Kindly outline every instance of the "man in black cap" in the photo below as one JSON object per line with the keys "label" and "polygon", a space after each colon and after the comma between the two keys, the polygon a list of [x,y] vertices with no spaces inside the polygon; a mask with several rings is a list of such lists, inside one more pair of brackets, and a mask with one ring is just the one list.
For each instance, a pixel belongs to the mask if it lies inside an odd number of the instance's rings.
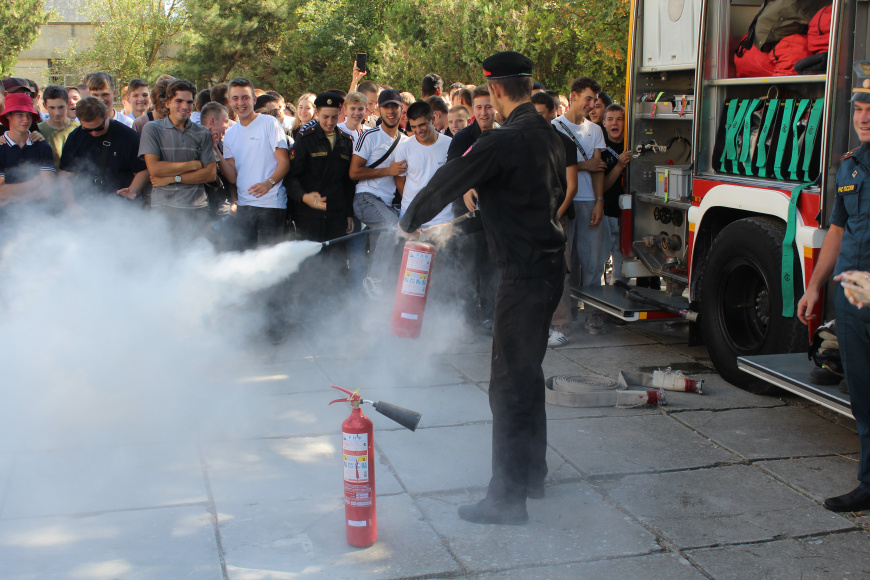
{"label": "man in black cap", "polygon": [[[816,318],[821,289],[833,272],[837,281],[853,276],[855,271],[870,272],[870,229],[866,226],[870,210],[870,61],[861,61],[853,64],[854,76],[857,85],[853,90],[853,126],[861,145],[843,156],[836,178],[837,192],[828,230],[816,265],[806,290],[797,307],[797,315],[803,323]],[[838,341],[850,397],[852,414],[856,420],[860,443],[860,453],[858,469],[858,486],[849,493],[825,499],[824,505],[827,509],[838,512],[852,512],[870,509],[870,389],[866,380],[870,373],[870,310],[859,307],[847,299],[843,286],[837,284],[834,289]]]}
{"label": "man in black cap", "polygon": [[340,95],[326,91],[315,98],[315,115],[316,123],[308,125],[300,131],[290,155],[290,169],[285,180],[288,195],[297,205],[295,221],[299,237],[303,239],[323,242],[351,233],[353,229],[353,201],[355,186],[348,173],[353,152],[353,138],[336,128],[344,100]]}
{"label": "man in black cap", "polygon": [[483,226],[500,276],[496,299],[489,398],[493,417],[493,473],[486,498],[476,504],[459,507],[459,516],[471,522],[518,525],[527,522],[526,497],[543,498],[546,472],[546,431],[545,392],[542,362],[546,351],[549,322],[560,297],[566,265],[564,255],[566,238],[556,214],[566,195],[565,149],[557,135],[530,102],[533,61],[516,52],[501,52],[486,59],[483,66],[494,107],[506,121],[499,130],[484,132],[467,154],[451,161],[439,170],[411,204],[400,222],[400,233],[409,236],[470,187],[477,189],[480,209],[454,221],[451,227],[468,231]]}

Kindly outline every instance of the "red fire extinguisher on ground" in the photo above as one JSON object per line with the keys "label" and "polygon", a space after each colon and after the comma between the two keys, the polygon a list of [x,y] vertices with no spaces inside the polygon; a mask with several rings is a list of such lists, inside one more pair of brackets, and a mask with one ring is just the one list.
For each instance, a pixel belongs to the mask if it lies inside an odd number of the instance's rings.
{"label": "red fire extinguisher on ground", "polygon": [[420,336],[425,308],[431,279],[431,272],[435,254],[435,248],[432,244],[421,242],[409,242],[405,244],[391,322],[391,333],[399,337],[416,339]]}
{"label": "red fire extinguisher on ground", "polygon": [[349,402],[352,408],[350,416],[346,418],[342,424],[342,452],[344,468],[344,488],[346,535],[348,544],[355,547],[367,547],[373,545],[377,538],[376,496],[375,485],[373,422],[361,412],[360,406],[364,403],[369,403],[379,412],[411,430],[415,430],[421,418],[421,414],[388,403],[363,400],[359,394],[334,385],[332,388],[345,392],[349,397],[330,401],[330,405],[337,402]]}

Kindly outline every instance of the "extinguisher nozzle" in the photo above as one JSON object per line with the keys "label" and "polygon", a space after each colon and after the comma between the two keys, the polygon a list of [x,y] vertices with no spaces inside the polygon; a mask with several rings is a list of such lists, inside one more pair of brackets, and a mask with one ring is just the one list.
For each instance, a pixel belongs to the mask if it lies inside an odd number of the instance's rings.
{"label": "extinguisher nozzle", "polygon": [[381,414],[396,422],[411,431],[415,431],[419,423],[422,416],[420,413],[385,402],[379,401],[372,403],[373,407]]}

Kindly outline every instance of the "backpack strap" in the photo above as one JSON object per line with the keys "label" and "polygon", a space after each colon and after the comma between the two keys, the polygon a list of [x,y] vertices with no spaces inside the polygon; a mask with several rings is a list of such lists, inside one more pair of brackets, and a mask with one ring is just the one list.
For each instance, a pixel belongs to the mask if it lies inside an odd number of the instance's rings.
{"label": "backpack strap", "polygon": [[815,142],[823,113],[824,107],[824,98],[815,99],[808,121],[804,146],[804,152],[802,169],[804,175],[803,180],[810,181],[809,170]]}
{"label": "backpack strap", "polygon": [[[739,161],[743,166],[745,175],[752,176],[751,163],[752,156],[751,135],[752,123],[753,115],[755,111],[761,103],[761,99],[753,99],[749,105],[743,121],[742,141],[740,150]],[[739,174],[738,160],[734,160],[734,172]]]}
{"label": "backpack strap", "polygon": [[729,124],[726,130],[726,141],[725,154],[728,160],[732,162],[732,169],[731,173],[737,173],[739,156],[737,140],[738,135],[742,126],[742,123],[750,103],[750,100],[739,100],[739,105],[736,114],[734,115],[733,122]]}
{"label": "backpack strap", "polygon": [[794,105],[794,99],[786,99],[784,102],[783,116],[781,125],[779,138],[777,144],[774,161],[774,174],[777,179],[783,180],[782,171],[782,161],[786,147],[788,133],[791,127],[791,122]]}
{"label": "backpack strap", "polygon": [[792,153],[789,164],[789,179],[796,182],[799,178],[797,172],[800,161],[801,146],[804,140],[805,131],[799,135],[798,130],[801,120],[806,110],[810,103],[811,99],[803,99],[799,101],[796,113],[795,113],[792,125]]}
{"label": "backpack strap", "polygon": [[739,99],[732,99],[728,104],[725,127],[725,144],[720,161],[720,173],[728,173],[726,162],[728,158],[729,146],[730,141],[729,137],[739,103]]}
{"label": "backpack strap", "polygon": [[766,142],[777,113],[779,105],[779,99],[770,99],[764,120],[758,137],[757,154],[755,165],[758,171],[758,177],[765,177],[767,172],[767,153]]}
{"label": "backpack strap", "polygon": [[787,226],[782,245],[781,278],[782,310],[782,317],[793,317],[795,310],[794,281],[794,249],[793,245],[796,231],[796,223],[797,203],[802,191],[814,183],[804,183],[792,189],[789,202]]}

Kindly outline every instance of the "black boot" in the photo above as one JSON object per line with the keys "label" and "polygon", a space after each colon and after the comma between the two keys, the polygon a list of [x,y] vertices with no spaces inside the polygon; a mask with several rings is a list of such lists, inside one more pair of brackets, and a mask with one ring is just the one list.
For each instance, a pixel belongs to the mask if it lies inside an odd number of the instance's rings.
{"label": "black boot", "polygon": [[835,512],[855,512],[870,509],[870,493],[858,487],[849,493],[839,496],[827,498],[824,503],[824,507]]}
{"label": "black boot", "polygon": [[460,506],[458,512],[460,518],[473,523],[511,525],[523,525],[529,520],[524,499],[517,501],[500,501],[491,499],[487,497],[475,504]]}

